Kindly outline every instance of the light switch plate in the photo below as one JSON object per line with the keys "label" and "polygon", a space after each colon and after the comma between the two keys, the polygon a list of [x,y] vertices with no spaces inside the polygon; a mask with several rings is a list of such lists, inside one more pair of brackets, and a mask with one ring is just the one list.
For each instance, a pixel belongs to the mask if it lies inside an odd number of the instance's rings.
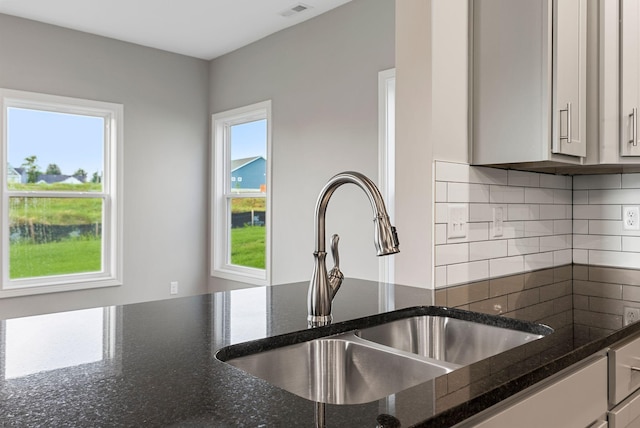
{"label": "light switch plate", "polygon": [[449,204],[448,209],[448,214],[447,237],[450,238],[465,238],[467,234],[468,209],[467,205],[461,204]]}

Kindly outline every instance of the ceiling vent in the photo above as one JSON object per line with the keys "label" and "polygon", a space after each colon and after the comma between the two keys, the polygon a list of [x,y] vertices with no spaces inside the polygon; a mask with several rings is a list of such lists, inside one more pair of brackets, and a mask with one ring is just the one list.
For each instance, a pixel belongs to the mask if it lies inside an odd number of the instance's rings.
{"label": "ceiling vent", "polygon": [[303,12],[311,8],[311,6],[301,3],[296,4],[296,5],[291,7],[280,13],[281,16],[286,17],[294,16],[295,15]]}

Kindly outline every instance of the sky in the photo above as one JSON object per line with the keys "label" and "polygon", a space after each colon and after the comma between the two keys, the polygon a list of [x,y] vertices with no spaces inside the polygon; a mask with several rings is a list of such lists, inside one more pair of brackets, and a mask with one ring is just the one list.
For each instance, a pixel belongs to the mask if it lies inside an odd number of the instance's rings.
{"label": "sky", "polygon": [[[35,155],[41,171],[45,172],[49,164],[55,164],[60,167],[62,174],[71,175],[81,168],[85,170],[90,178],[95,171],[102,173],[104,132],[103,119],[98,117],[67,114],[12,107],[8,109],[8,161],[12,167],[21,167],[25,162],[25,158]],[[257,156],[263,156],[266,160],[267,124],[265,119],[231,126],[231,160]]]}
{"label": "sky", "polygon": [[261,156],[266,159],[267,137],[267,120],[260,120],[231,126],[231,159],[233,160],[246,158],[250,157]]}
{"label": "sky", "polygon": [[71,175],[81,168],[85,170],[90,178],[95,171],[102,173],[103,169],[104,120],[99,117],[84,116],[18,108],[8,108],[8,138],[7,159],[12,167],[21,167],[25,162],[25,158],[33,155],[37,156],[37,164],[44,174],[49,164],[56,164],[60,167],[62,174]]}

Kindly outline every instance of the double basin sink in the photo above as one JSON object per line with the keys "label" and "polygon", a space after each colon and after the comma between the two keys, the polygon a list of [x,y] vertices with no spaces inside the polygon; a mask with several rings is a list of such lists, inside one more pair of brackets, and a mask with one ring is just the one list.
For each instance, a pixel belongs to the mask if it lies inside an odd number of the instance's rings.
{"label": "double basin sink", "polygon": [[216,358],[290,392],[312,401],[331,404],[359,404],[377,400],[448,373],[462,367],[548,335],[554,331],[547,326],[499,317],[440,307],[415,307],[332,325],[225,347],[216,353]]}

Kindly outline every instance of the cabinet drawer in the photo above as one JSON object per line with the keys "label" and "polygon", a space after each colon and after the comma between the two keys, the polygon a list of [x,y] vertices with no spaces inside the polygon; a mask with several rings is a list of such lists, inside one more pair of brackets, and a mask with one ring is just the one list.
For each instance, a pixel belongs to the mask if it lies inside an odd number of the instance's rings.
{"label": "cabinet drawer", "polygon": [[608,416],[609,424],[609,428],[631,428],[640,426],[640,391],[638,391],[624,401],[619,405],[609,412]]}
{"label": "cabinet drawer", "polygon": [[602,355],[595,355],[561,372],[549,379],[522,392],[476,416],[456,426],[456,428],[502,428],[506,427],[533,428],[547,427],[580,428],[593,425],[594,421],[600,421],[607,411],[607,358]]}
{"label": "cabinet drawer", "polygon": [[620,402],[633,393],[636,389],[640,388],[640,337],[609,350],[609,403],[613,406]]}

